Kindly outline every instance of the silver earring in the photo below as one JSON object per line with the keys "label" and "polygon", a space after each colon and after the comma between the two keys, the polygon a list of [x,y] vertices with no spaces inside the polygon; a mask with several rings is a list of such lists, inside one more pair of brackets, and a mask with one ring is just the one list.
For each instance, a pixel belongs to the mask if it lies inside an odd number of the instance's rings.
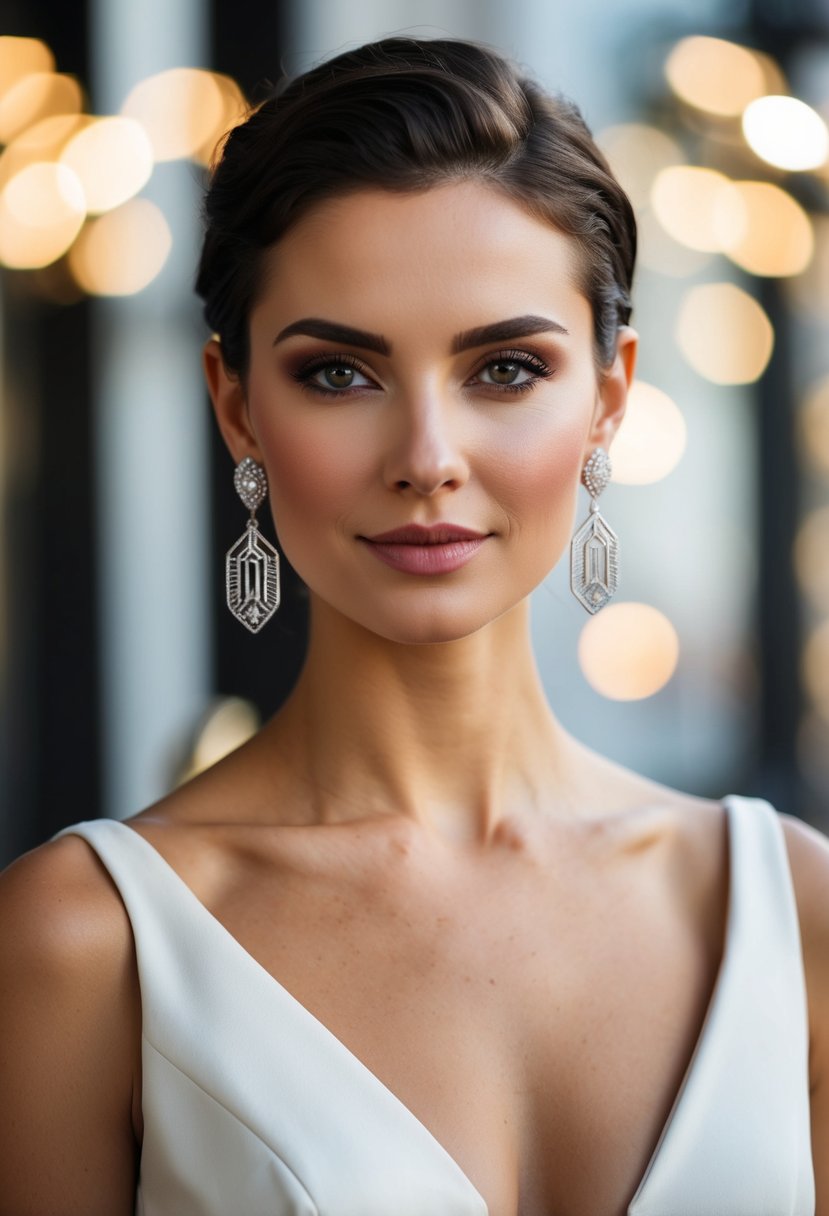
{"label": "silver earring", "polygon": [[594,614],[606,605],[617,589],[618,575],[618,538],[599,512],[598,498],[610,480],[612,468],[607,452],[599,446],[592,454],[583,470],[582,481],[591,496],[590,514],[574,535],[571,542],[570,584],[572,592],[588,612]]}
{"label": "silver earring", "polygon": [[228,551],[226,557],[226,585],[227,605],[234,617],[253,633],[258,632],[277,610],[280,600],[279,553],[259,532],[255,512],[267,496],[267,480],[264,468],[250,457],[246,457],[235,467],[234,486],[243,503],[251,511],[245,532]]}

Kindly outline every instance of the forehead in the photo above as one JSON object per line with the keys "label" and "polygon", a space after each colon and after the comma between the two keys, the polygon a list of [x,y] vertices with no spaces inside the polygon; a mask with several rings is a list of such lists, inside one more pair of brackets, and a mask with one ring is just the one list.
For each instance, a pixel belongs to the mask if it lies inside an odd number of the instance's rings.
{"label": "forehead", "polygon": [[437,324],[444,319],[463,328],[501,317],[533,313],[553,316],[569,329],[590,328],[590,308],[578,285],[578,249],[573,239],[529,211],[494,187],[478,181],[464,181],[404,194],[370,188],[327,200],[311,208],[268,253],[264,288],[255,312],[278,310],[278,314],[319,315],[324,304],[325,315],[386,330],[396,325]]}

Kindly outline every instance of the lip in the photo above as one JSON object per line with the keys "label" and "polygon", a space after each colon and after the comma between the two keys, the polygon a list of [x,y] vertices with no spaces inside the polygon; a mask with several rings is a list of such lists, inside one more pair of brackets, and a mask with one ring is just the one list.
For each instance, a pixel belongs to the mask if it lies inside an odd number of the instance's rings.
{"label": "lip", "polygon": [[412,545],[434,545],[476,539],[486,539],[486,534],[459,525],[442,522],[427,526],[413,523],[372,536],[361,537],[373,543],[407,544]]}
{"label": "lip", "polygon": [[464,566],[475,554],[488,538],[488,534],[449,523],[439,523],[429,526],[412,524],[369,537],[360,537],[374,555],[385,564],[398,571],[411,574],[430,575],[448,573]]}

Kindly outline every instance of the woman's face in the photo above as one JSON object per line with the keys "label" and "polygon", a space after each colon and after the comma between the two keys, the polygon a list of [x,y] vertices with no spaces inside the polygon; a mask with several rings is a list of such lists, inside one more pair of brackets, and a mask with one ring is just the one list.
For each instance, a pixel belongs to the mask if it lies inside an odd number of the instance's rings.
{"label": "woman's face", "polygon": [[[636,345],[632,330],[622,331],[616,364],[600,382],[594,367],[591,306],[577,288],[577,250],[571,240],[485,184],[465,181],[406,195],[369,189],[317,205],[269,253],[266,284],[251,317],[247,389],[224,372],[216,344],[208,344],[205,365],[220,424],[235,460],[249,454],[265,465],[275,526],[282,550],[316,597],[365,628],[399,643],[443,642],[468,635],[509,611],[543,580],[568,545],[581,469],[596,445],[608,446],[621,418]],[[475,534],[451,543],[439,529],[423,545],[370,539],[413,524],[432,529],[440,523]]]}

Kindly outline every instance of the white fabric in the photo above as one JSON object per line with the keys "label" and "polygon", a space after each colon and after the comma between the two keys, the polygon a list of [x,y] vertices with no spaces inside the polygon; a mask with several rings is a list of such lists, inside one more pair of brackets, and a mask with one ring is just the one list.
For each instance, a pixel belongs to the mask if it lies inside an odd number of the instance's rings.
{"label": "white fabric", "polygon": [[[86,838],[112,876],[127,909],[135,937],[143,1013],[143,1108],[145,1128],[135,1214],[146,1216],[487,1216],[486,1203],[459,1166],[417,1118],[358,1058],[245,951],[145,839],[121,822],[96,819],[63,830]],[[815,1198],[810,1142],[808,1083],[808,1018],[797,912],[782,827],[774,809],[761,799],[727,797],[731,876],[724,956],[699,1041],[659,1143],[627,1212],[632,1216],[814,1216]]]}

